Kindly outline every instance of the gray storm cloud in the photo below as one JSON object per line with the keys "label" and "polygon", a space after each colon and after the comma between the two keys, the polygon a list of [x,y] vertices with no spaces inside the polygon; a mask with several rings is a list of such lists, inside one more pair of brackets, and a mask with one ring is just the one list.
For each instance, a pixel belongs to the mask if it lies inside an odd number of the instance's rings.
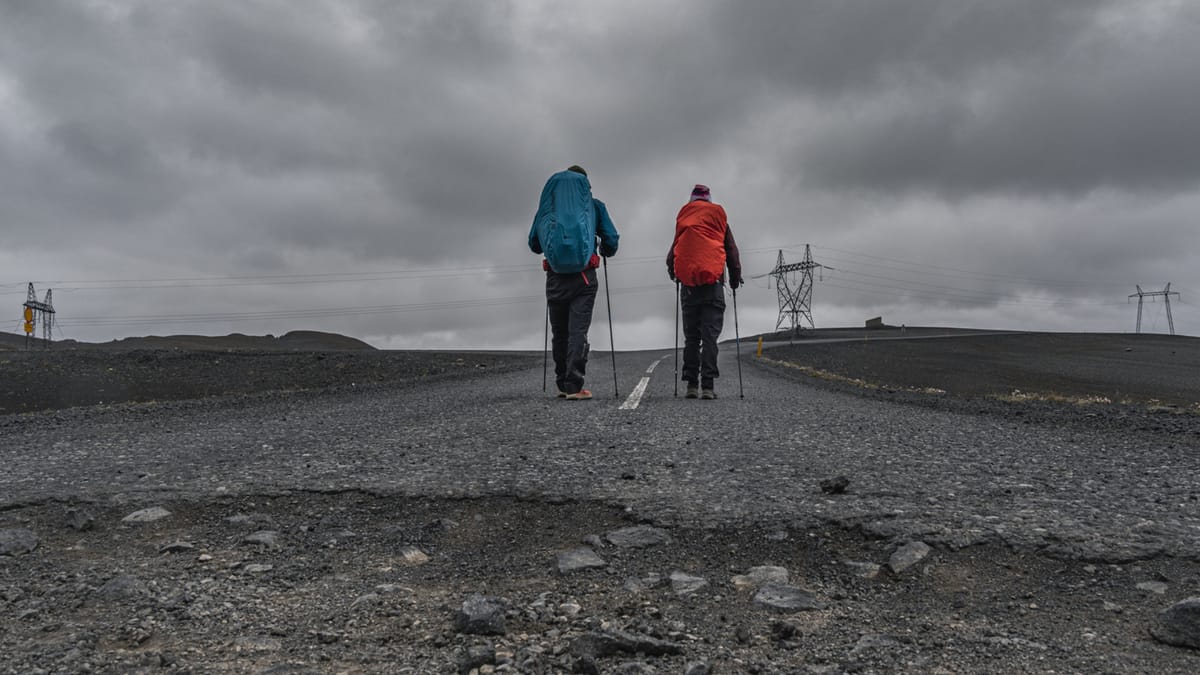
{"label": "gray storm cloud", "polygon": [[[1186,293],[1175,323],[1185,332],[1200,332],[1187,298],[1200,284],[1191,239],[1200,199],[1200,145],[1190,139],[1200,111],[1200,8],[1174,1],[979,2],[856,0],[668,3],[209,1],[172,2],[0,2],[0,222],[4,222],[0,299],[18,310],[28,280],[61,288],[61,320],[74,338],[103,339],[141,333],[260,331],[314,328],[367,336],[380,345],[540,346],[538,262],[523,245],[544,178],[572,163],[583,164],[622,232],[622,250],[612,269],[619,348],[671,344],[671,288],[662,263],[675,214],[694,182],[706,182],[725,206],[754,275],[768,272],[780,247],[792,259],[810,242],[833,269],[817,286],[815,316],[824,325],[855,324],[877,313],[914,323],[990,322],[1011,328],[1129,330],[1132,316],[1123,305],[1134,284],[1173,284]],[[774,328],[776,291],[760,276],[738,297],[752,331]],[[179,319],[204,312],[226,320]]]}

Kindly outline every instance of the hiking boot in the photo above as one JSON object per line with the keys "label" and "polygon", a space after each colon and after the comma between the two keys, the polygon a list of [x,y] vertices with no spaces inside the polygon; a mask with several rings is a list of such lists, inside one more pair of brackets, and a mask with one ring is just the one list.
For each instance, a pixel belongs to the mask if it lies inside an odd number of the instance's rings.
{"label": "hiking boot", "polygon": [[579,392],[570,394],[565,394],[564,398],[567,400],[588,400],[593,398],[592,393],[586,389],[581,389]]}
{"label": "hiking boot", "polygon": [[559,398],[563,398],[567,397],[568,394],[566,392],[556,388],[556,396]]}
{"label": "hiking boot", "polygon": [[702,390],[701,398],[705,400],[712,400],[718,398],[714,390],[710,388]]}
{"label": "hiking boot", "polygon": [[699,397],[699,387],[694,384],[688,384],[685,397],[689,399],[695,399]]}

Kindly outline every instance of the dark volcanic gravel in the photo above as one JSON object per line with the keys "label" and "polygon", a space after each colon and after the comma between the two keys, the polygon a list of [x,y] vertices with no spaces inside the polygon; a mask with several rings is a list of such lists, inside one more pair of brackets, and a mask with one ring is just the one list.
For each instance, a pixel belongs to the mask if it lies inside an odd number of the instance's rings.
{"label": "dark volcanic gravel", "polygon": [[[667,541],[643,547],[619,547],[608,540],[637,522],[619,508],[592,503],[551,503],[508,499],[410,499],[351,493],[292,493],[155,503],[170,514],[148,524],[122,521],[143,504],[51,502],[0,515],[0,526],[19,524],[40,532],[39,548],[17,558],[0,558],[2,673],[559,673],[767,673],[1092,672],[1188,672],[1200,659],[1149,639],[1145,632],[1164,603],[1156,588],[1200,585],[1195,566],[1166,558],[1129,565],[1076,565],[987,545],[956,553],[936,552],[910,569],[895,573],[886,563],[896,546],[848,533],[737,528],[666,528]],[[462,629],[457,613],[476,594],[498,607],[494,630]],[[772,610],[757,601],[763,589],[797,589],[818,604],[800,611]],[[604,567],[563,574],[555,567],[558,554],[584,546],[590,539]],[[82,512],[90,519],[83,532],[69,524]],[[765,566],[785,585],[767,586]],[[681,583],[688,578],[701,580],[695,592]]]}
{"label": "dark volcanic gravel", "polygon": [[[961,672],[1188,673],[1200,671],[1200,651],[1164,640],[1200,640],[1186,613],[1200,594],[1200,486],[1195,469],[1200,440],[1178,369],[1196,341],[1172,342],[1180,361],[1141,359],[1097,343],[1090,376],[1067,388],[1075,356],[1015,335],[987,351],[946,341],[780,346],[745,364],[746,399],[738,399],[731,350],[723,351],[719,401],[689,401],[673,396],[669,353],[619,353],[623,397],[640,377],[650,380],[640,409],[622,410],[607,389],[607,355],[593,357],[594,402],[566,403],[541,392],[541,354],[354,352],[0,352],[0,379],[9,411],[36,405],[46,410],[0,414],[5,472],[0,481],[0,673],[957,673]],[[1142,392],[1169,394],[1114,404],[994,400],[989,389],[955,389],[992,376],[1014,389],[1080,398],[1139,372]],[[1183,619],[1168,627],[1163,612],[1172,606]]]}
{"label": "dark volcanic gravel", "polygon": [[871,339],[871,333],[863,332],[863,340],[827,343],[800,342],[772,349],[770,357],[803,363],[852,378],[895,388],[936,388],[958,397],[1004,396],[1016,392],[1075,398],[1098,397],[1117,403],[1168,404],[1184,408],[1200,406],[1200,337],[1153,335],[1031,333],[938,337],[926,339],[890,340]]}
{"label": "dark volcanic gravel", "polygon": [[876,399],[965,413],[1020,419],[1027,423],[1088,429],[1105,428],[1200,436],[1200,338],[1180,336],[1102,334],[1005,334],[937,337],[907,340],[881,339],[873,332],[859,332],[862,338],[841,342],[798,341],[766,350],[764,364],[781,375],[800,379],[812,385]]}
{"label": "dark volcanic gravel", "polygon": [[534,364],[534,357],[508,352],[418,352],[365,350],[308,352],[229,350],[225,351],[171,350],[37,349],[28,351],[0,351],[0,414],[112,403],[180,400],[254,392],[310,390],[341,386],[389,385],[410,381],[424,381],[490,369],[501,372]]}

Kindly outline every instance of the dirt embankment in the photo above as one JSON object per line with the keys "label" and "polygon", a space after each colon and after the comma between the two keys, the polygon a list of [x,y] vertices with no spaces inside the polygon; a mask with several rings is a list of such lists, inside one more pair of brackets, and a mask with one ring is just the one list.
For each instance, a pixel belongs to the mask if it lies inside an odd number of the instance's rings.
{"label": "dirt embankment", "polygon": [[769,350],[768,356],[883,387],[939,390],[960,397],[1013,397],[1015,393],[1065,400],[1105,400],[1109,402],[1173,405],[1185,408],[1200,404],[1200,338],[1155,335],[1030,333],[962,336],[898,340],[873,339],[865,332],[862,340],[830,343],[798,343]]}
{"label": "dirt embankment", "polygon": [[968,335],[902,340],[870,338],[845,342],[805,342],[771,347],[757,363],[782,375],[814,385],[867,397],[975,415],[990,415],[1031,424],[1200,436],[1200,339],[1173,335],[1036,334]]}
{"label": "dirt embankment", "polygon": [[108,403],[167,401],[271,391],[307,390],[343,386],[366,386],[392,384],[492,370],[502,370],[533,365],[534,357],[514,353],[480,352],[440,353],[362,350],[348,351],[210,351],[170,349],[108,350],[55,350],[0,352],[0,415]]}

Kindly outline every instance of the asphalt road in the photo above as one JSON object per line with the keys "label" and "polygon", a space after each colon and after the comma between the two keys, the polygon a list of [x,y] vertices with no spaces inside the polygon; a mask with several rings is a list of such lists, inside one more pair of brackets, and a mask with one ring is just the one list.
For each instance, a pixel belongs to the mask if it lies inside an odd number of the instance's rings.
{"label": "asphalt road", "polygon": [[[1086,560],[1121,562],[1164,554],[1200,559],[1200,449],[1194,439],[1146,434],[1065,430],[876,401],[807,386],[754,365],[750,345],[744,345],[744,399],[738,399],[738,372],[731,347],[723,350],[717,401],[675,398],[671,351],[617,354],[621,397],[613,398],[610,354],[593,352],[589,385],[598,399],[569,403],[542,392],[542,367],[467,380],[449,380],[396,388],[355,388],[315,393],[75,409],[0,418],[4,471],[0,473],[0,507],[52,498],[145,500],[296,490],[369,490],[387,494],[442,496],[510,495],[614,502],[660,523],[856,527],[876,537],[913,538],[953,548],[989,541]],[[818,483],[839,474],[851,480],[845,495],[825,494]],[[635,408],[628,397],[642,378],[649,378]]]}

